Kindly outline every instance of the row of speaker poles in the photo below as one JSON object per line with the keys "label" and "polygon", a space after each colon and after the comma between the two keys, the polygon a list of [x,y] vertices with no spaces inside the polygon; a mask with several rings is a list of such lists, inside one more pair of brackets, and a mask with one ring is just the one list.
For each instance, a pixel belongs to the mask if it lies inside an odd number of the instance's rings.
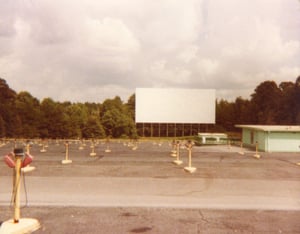
{"label": "row of speaker poles", "polygon": [[172,162],[177,165],[181,165],[183,162],[184,161],[180,160],[180,147],[182,146],[187,149],[188,153],[188,166],[183,168],[185,169],[184,170],[190,173],[194,173],[195,172],[197,168],[192,166],[192,149],[194,144],[192,141],[188,141],[187,143],[183,145],[178,141],[174,140],[172,143],[172,147],[171,156],[177,158]]}

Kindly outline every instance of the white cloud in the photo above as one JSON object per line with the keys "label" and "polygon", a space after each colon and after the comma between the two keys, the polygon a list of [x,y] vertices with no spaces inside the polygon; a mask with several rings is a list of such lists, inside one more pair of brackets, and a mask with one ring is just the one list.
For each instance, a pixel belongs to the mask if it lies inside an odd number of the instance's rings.
{"label": "white cloud", "polygon": [[176,57],[176,58],[185,63],[189,63],[190,62],[194,59],[195,59],[199,48],[196,46],[192,44],[193,45],[189,45],[184,48],[183,48],[179,51],[177,56]]}
{"label": "white cloud", "polygon": [[167,87],[171,84],[176,86],[180,85],[184,85],[188,83],[190,80],[190,76],[191,72],[190,71],[183,68],[178,67],[174,67],[168,68],[167,63],[164,59],[160,61],[156,61],[152,66],[150,66],[149,72],[152,79],[152,85],[155,87]]}
{"label": "white cloud", "polygon": [[[63,89],[58,98],[60,100],[70,100],[70,96],[74,102],[82,102],[82,100],[85,100],[85,102],[101,102],[106,99],[110,98],[114,98],[115,96],[119,96],[123,98],[123,101],[127,101],[130,96],[134,93],[134,90],[131,90],[118,85],[111,85],[91,86],[85,87],[79,92],[77,87],[75,86],[70,85],[68,88],[68,86]],[[111,90],[115,90],[112,93]]]}
{"label": "white cloud", "polygon": [[123,54],[127,55],[128,53],[137,52],[139,48],[139,43],[136,39],[132,33],[121,20],[110,18],[104,18],[103,20],[89,19],[86,20],[86,33],[83,37],[83,44],[85,42],[95,50],[100,50],[100,52],[108,53],[108,54],[112,53]]}
{"label": "white cloud", "polygon": [[197,71],[203,76],[209,77],[210,76],[216,73],[216,72],[218,68],[218,64],[219,62],[215,60],[204,58],[202,59],[200,59],[197,63]]}
{"label": "white cloud", "polygon": [[0,1],[0,77],[6,79],[9,85],[17,91],[27,90],[39,98],[50,96],[56,100],[65,99],[80,101],[105,99],[105,95],[112,97],[119,95],[126,99],[123,95],[134,92],[134,87],[155,87],[218,88],[217,96],[233,99],[240,95],[247,97],[257,85],[265,80],[273,79],[277,82],[289,80],[294,81],[299,74],[300,66],[300,3],[295,0],[228,0],[224,1],[198,0],[177,1],[169,0],[154,1],[150,0],[106,0],[100,1],[92,0],[82,1],[78,0],[44,1]]}

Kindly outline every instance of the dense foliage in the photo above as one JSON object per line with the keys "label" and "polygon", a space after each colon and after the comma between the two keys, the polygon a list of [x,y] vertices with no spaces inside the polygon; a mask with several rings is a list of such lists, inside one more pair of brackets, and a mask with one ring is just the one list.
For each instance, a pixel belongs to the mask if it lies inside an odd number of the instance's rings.
{"label": "dense foliage", "polygon": [[293,82],[283,82],[278,85],[273,81],[265,81],[258,85],[251,96],[250,100],[246,100],[240,97],[236,98],[235,102],[229,102],[225,100],[221,100],[217,101],[216,110],[216,125],[228,131],[234,130],[234,124],[249,124],[272,125],[300,125],[300,75],[293,84]]}
{"label": "dense foliage", "polygon": [[200,131],[232,131],[236,130],[234,124],[267,124],[300,125],[300,75],[295,82],[283,82],[278,85],[273,81],[266,81],[258,85],[251,96],[250,100],[245,99],[238,97],[235,101],[231,102],[221,99],[216,101],[216,125],[164,124],[160,125],[156,124],[135,124],[135,95],[133,94],[125,104],[117,95],[114,99],[108,99],[102,103],[82,103],[60,102],[55,101],[50,98],[46,98],[40,101],[29,93],[25,91],[17,93],[8,86],[5,80],[0,78],[0,137],[46,138],[86,138],[123,137],[136,138],[138,135],[143,136],[168,136],[193,135]]}
{"label": "dense foliage", "polygon": [[116,137],[125,137],[136,138],[136,131],[133,116],[132,104],[123,103],[119,97],[105,100],[103,104],[93,103],[84,103],[56,102],[50,98],[46,98],[40,101],[27,92],[23,91],[17,94],[14,90],[10,89],[5,80],[0,78],[0,137],[44,138],[93,138]]}

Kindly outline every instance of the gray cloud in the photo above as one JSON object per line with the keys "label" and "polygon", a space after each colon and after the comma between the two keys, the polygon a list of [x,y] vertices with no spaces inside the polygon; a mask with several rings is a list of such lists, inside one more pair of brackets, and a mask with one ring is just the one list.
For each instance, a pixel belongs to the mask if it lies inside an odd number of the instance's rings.
{"label": "gray cloud", "polygon": [[233,99],[238,96],[248,97],[258,84],[267,79],[272,79],[278,82],[295,79],[300,73],[300,15],[299,2],[295,0],[256,0],[252,1],[240,0],[217,1],[203,0],[172,1],[128,0],[78,1],[64,0],[56,2],[48,0],[43,1],[31,0],[6,1],[0,0],[0,63],[1,77],[7,80],[8,84],[17,91],[26,90],[38,98],[51,97],[56,100],[85,101],[99,101],[119,95],[125,100],[133,93],[136,87],[155,87],[216,88],[218,97]]}

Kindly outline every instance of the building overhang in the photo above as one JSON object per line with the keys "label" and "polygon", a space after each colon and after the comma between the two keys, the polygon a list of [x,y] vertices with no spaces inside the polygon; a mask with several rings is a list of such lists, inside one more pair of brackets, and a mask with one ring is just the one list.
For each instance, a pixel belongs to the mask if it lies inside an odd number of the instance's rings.
{"label": "building overhang", "polygon": [[260,131],[269,132],[299,132],[300,134],[300,126],[298,125],[235,125],[235,127],[245,129]]}

